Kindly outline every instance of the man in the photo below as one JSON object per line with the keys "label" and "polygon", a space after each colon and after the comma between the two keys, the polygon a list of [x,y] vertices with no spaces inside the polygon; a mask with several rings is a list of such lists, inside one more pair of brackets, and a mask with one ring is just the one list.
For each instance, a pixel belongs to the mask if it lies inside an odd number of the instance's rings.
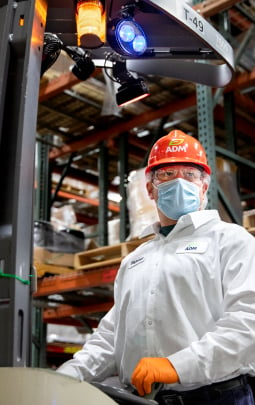
{"label": "man", "polygon": [[114,291],[115,305],[101,321],[97,330],[74,358],[60,367],[59,371],[91,382],[103,380],[112,375],[118,375],[121,382],[129,387],[134,387],[141,396],[149,394],[157,385],[161,387],[155,398],[162,405],[190,404],[233,405],[246,405],[254,404],[251,391],[245,376],[254,374],[253,365],[255,352],[255,239],[241,226],[221,221],[216,210],[204,210],[207,200],[206,196],[210,179],[210,171],[202,145],[194,138],[178,130],[174,130],[157,141],[151,150],[146,170],[148,195],[156,203],[160,222],[153,225],[154,238],[144,243],[123,259],[116,279]]}

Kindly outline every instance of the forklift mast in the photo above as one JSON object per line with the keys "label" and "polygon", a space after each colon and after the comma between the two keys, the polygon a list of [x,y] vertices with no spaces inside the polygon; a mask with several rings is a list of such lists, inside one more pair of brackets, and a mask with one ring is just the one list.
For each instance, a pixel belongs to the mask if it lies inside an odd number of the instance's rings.
{"label": "forklift mast", "polygon": [[31,343],[31,301],[33,281],[32,260],[33,197],[34,191],[34,165],[36,130],[39,87],[43,42],[47,8],[45,2],[41,0],[27,0],[14,2],[5,0],[0,3],[0,53],[1,57],[0,72],[0,179],[1,199],[0,222],[0,367],[22,367],[30,365],[31,357],[30,353]]}

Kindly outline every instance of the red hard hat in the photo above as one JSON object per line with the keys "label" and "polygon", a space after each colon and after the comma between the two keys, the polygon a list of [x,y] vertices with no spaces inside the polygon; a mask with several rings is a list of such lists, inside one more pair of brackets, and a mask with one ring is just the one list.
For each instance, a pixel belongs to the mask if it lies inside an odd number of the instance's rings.
{"label": "red hard hat", "polygon": [[173,130],[168,134],[160,138],[153,146],[150,153],[148,160],[148,164],[146,168],[146,173],[148,173],[152,168],[162,164],[185,163],[189,163],[196,164],[204,168],[204,169],[209,175],[211,172],[210,168],[207,163],[207,159],[205,151],[203,147],[198,140],[191,136],[186,134],[179,130]]}

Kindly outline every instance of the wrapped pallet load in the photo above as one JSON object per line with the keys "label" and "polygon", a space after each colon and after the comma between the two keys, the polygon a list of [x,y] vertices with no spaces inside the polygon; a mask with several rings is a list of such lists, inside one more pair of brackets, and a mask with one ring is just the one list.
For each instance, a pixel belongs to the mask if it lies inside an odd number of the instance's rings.
{"label": "wrapped pallet load", "polygon": [[145,173],[145,168],[142,168],[131,172],[129,176],[129,180],[127,188],[127,204],[129,212],[130,232],[128,239],[132,239],[137,238],[141,235],[142,230],[147,226],[158,220],[158,216],[155,204],[148,196],[146,188]]}
{"label": "wrapped pallet load", "polygon": [[34,221],[34,259],[36,263],[39,263],[57,266],[74,267],[74,254],[84,250],[84,233],[78,230],[67,228],[59,230],[56,230],[52,223],[45,221]]}
{"label": "wrapped pallet load", "polygon": [[[240,196],[238,192],[237,173],[237,167],[234,162],[218,157],[216,158],[217,170],[217,180],[227,199],[239,223],[242,224],[242,209]],[[222,203],[219,198],[218,208],[220,215],[223,220],[227,222],[234,222],[231,217]]]}

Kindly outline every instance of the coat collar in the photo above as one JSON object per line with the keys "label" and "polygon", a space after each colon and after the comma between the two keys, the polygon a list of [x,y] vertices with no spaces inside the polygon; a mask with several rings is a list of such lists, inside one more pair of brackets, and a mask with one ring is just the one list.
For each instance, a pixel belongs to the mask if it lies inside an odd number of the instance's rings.
{"label": "coat collar", "polygon": [[[192,226],[196,229],[212,220],[220,220],[219,214],[217,210],[203,210],[199,211],[193,212],[192,213],[181,216],[177,222],[175,228],[173,229],[178,230],[185,228],[191,225]],[[148,226],[144,229],[139,238],[143,238],[148,236],[152,234],[159,234],[160,224],[159,222],[155,222],[155,223]]]}

